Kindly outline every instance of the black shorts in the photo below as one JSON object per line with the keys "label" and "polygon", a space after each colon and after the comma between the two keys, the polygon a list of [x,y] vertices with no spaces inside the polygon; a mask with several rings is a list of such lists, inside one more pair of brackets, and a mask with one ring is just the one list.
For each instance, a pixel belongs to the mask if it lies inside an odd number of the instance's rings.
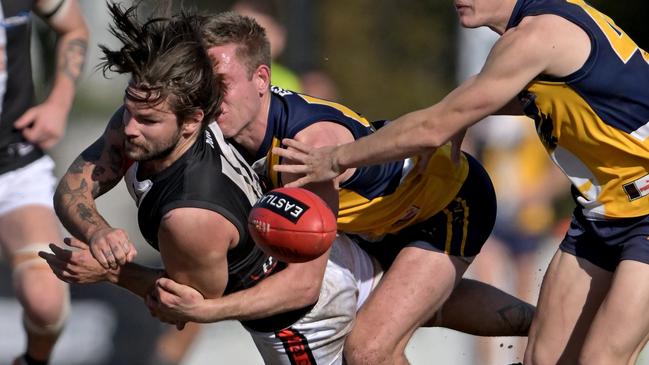
{"label": "black shorts", "polygon": [[403,247],[418,247],[424,249],[444,252],[449,255],[470,258],[478,254],[493,229],[496,216],[496,197],[492,183],[487,173],[478,161],[466,154],[469,164],[468,175],[456,197],[443,209],[428,219],[408,227],[395,234],[388,234],[379,242],[365,240],[355,235],[349,235],[368,253],[378,259],[384,268],[389,267]]}
{"label": "black shorts", "polygon": [[582,208],[578,206],[574,211],[570,226],[560,246],[561,250],[586,260],[601,268],[611,272],[615,271],[619,262],[623,260],[632,260],[649,264],[649,216],[604,220],[587,220],[582,213]]}

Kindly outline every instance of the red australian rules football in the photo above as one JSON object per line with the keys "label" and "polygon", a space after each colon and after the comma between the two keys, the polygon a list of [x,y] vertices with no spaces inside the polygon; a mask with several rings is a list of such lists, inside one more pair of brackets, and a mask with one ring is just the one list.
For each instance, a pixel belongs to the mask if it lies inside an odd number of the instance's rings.
{"label": "red australian rules football", "polygon": [[248,225],[249,231],[255,242],[268,254],[282,261],[289,262],[306,262],[318,257],[328,250],[336,237],[336,218],[324,200],[315,194],[305,189],[299,188],[277,188],[263,195],[253,207],[248,218]]}

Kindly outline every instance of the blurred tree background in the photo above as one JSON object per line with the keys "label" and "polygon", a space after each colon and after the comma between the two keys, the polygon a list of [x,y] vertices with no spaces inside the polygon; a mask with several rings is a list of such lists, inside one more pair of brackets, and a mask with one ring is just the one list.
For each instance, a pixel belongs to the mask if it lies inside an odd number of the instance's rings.
{"label": "blurred tree background", "polygon": [[350,106],[365,114],[371,119],[391,119],[406,111],[426,105],[440,98],[454,83],[455,48],[454,43],[456,24],[455,11],[450,1],[408,1],[408,6],[404,2],[363,0],[359,1],[334,1],[320,2],[316,19],[317,28],[322,32],[319,36],[321,40],[319,55],[320,66],[328,71],[340,85],[343,100]]}
{"label": "blurred tree background", "polygon": [[[373,119],[393,118],[407,111],[429,105],[441,98],[457,84],[455,74],[457,19],[452,0],[407,0],[403,1],[339,0],[318,1],[300,0],[276,0],[280,8],[283,22],[289,30],[289,45],[281,60],[298,72],[305,72],[311,69],[322,69],[331,75],[338,85],[342,102]],[[649,29],[644,22],[649,15],[649,0],[610,1],[602,0],[592,0],[591,4],[611,17],[644,49],[649,49]],[[201,1],[184,1],[185,5],[193,3],[198,9],[226,10],[233,1]]]}
{"label": "blurred tree background", "polygon": [[[452,0],[406,0],[402,1],[338,0],[319,1],[301,0],[265,0],[277,2],[281,20],[288,30],[288,47],[279,60],[300,74],[315,69],[327,72],[338,85],[341,101],[371,119],[389,119],[411,110],[429,105],[441,98],[456,85],[455,63],[457,52],[456,46],[457,20]],[[649,28],[643,22],[649,15],[649,2],[644,0],[610,1],[594,0],[590,3],[610,16],[644,49],[649,48]],[[212,12],[228,10],[235,0],[186,0],[172,2],[175,8],[188,7]],[[79,107],[83,109],[105,110],[106,96],[93,101],[96,88],[92,85],[93,92],[80,94]],[[95,27],[105,30],[108,20],[104,6],[99,6],[104,17]],[[101,78],[101,74],[95,71],[96,64],[89,63],[88,70],[94,73],[92,79]],[[98,54],[96,47],[89,52]],[[147,2],[155,6],[160,2]],[[119,101],[121,96],[109,100]]]}
{"label": "blurred tree background", "polygon": [[[318,55],[316,59],[321,67],[327,70],[339,84],[344,102],[372,119],[393,118],[405,112],[429,105],[441,98],[456,85],[455,71],[457,20],[452,0],[430,0],[380,1],[360,0],[354,1],[330,0],[317,2],[314,19],[319,41]],[[611,1],[597,0],[590,3],[611,17],[644,49],[649,49],[649,29],[644,22],[649,13],[649,1],[643,0]]]}

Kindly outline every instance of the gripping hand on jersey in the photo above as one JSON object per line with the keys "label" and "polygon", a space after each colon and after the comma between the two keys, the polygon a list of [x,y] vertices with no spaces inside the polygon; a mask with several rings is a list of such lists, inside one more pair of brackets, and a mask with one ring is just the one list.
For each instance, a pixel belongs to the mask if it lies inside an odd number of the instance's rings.
{"label": "gripping hand on jersey", "polygon": [[310,146],[292,139],[285,139],[281,142],[288,148],[281,148],[277,147],[273,148],[273,153],[282,157],[293,161],[300,164],[280,164],[273,167],[275,171],[286,173],[290,173],[304,176],[284,185],[287,187],[299,187],[311,183],[318,182],[322,182],[334,179],[342,173],[334,158],[335,146],[327,146],[315,149]]}
{"label": "gripping hand on jersey", "polygon": [[98,262],[106,269],[116,269],[120,266],[132,261],[137,254],[137,251],[132,243],[131,243],[127,234],[124,230],[110,227],[105,227],[94,232],[90,237],[89,244],[91,253]]}
{"label": "gripping hand on jersey", "polygon": [[153,289],[146,298],[146,303],[151,313],[161,321],[166,323],[173,324],[180,330],[184,328],[186,322],[207,322],[202,313],[201,305],[205,302],[204,297],[196,290],[188,286],[180,284],[168,278],[163,278],[158,279]]}

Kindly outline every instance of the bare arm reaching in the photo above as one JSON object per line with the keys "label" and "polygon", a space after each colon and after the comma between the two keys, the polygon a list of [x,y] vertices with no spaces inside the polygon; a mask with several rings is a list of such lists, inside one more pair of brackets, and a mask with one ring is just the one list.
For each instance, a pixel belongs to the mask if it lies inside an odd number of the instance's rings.
{"label": "bare arm reaching", "polygon": [[237,320],[254,320],[305,307],[316,302],[320,292],[320,287],[327,260],[328,252],[315,260],[306,263],[292,264],[280,272],[265,279],[254,287],[236,292],[216,299],[204,299],[199,292],[189,286],[183,285],[167,278],[162,278],[158,280],[153,292],[153,300],[148,302],[149,307],[154,311],[161,320],[170,323],[182,323],[190,321],[205,323],[209,323],[232,319]]}
{"label": "bare arm reaching", "polygon": [[14,124],[17,129],[21,129],[25,138],[29,141],[45,149],[53,147],[63,137],[67,122],[68,114],[72,105],[76,88],[76,84],[81,74],[85,61],[89,35],[87,26],[77,0],[56,1],[41,0],[36,3],[36,12],[59,35],[56,54],[56,70],[53,87],[45,101],[27,110]]}
{"label": "bare arm reaching", "polygon": [[[315,149],[299,142],[288,140],[283,142],[294,150],[274,149],[275,153],[303,164],[275,166],[277,171],[305,174],[304,178],[296,180],[291,186],[299,186],[315,181],[323,181],[338,175],[347,168],[375,164],[400,159],[441,146],[449,141],[451,137],[487,116],[502,109],[532,80],[539,74],[564,75],[579,68],[583,63],[589,52],[587,36],[567,22],[555,16],[546,15],[525,19],[519,26],[506,32],[494,46],[482,71],[459,86],[438,103],[426,108],[405,114],[371,135],[340,146]],[[573,47],[566,38],[584,36],[587,49],[576,52],[563,52],[568,47]]]}

